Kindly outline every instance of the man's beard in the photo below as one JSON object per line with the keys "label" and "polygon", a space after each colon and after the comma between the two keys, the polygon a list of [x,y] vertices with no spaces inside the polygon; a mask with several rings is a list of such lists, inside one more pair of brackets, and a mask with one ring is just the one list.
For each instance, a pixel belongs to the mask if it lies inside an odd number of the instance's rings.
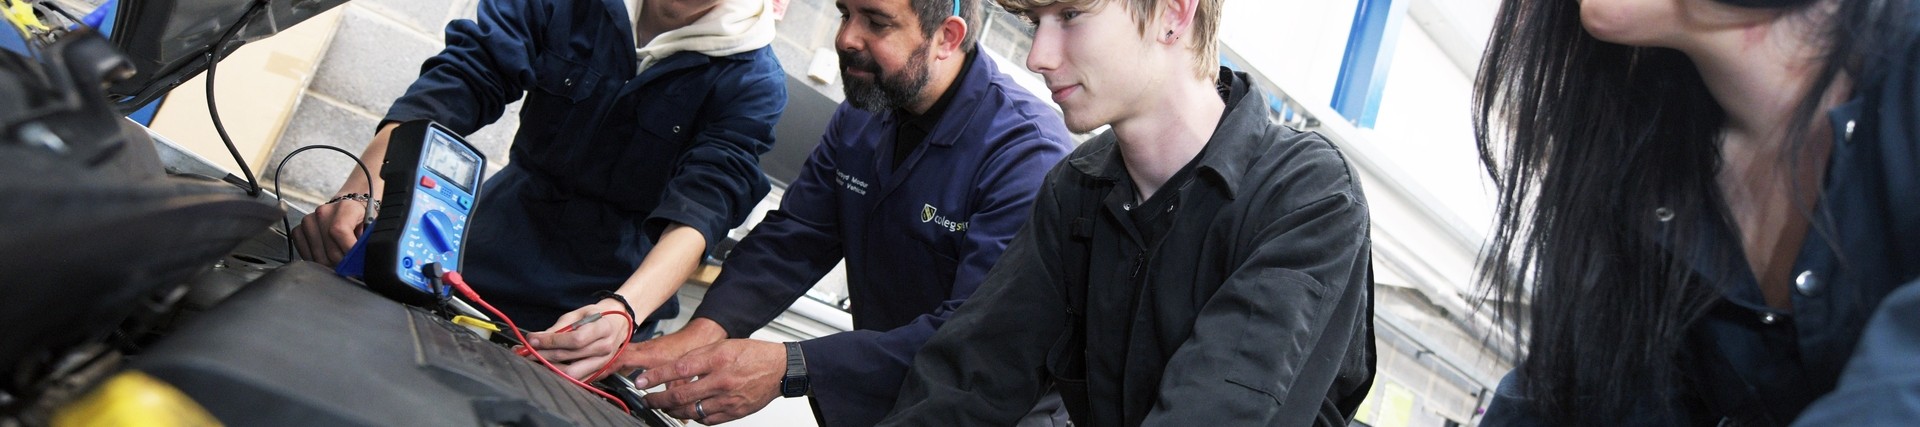
{"label": "man's beard", "polygon": [[[928,84],[930,77],[927,60],[931,44],[920,47],[911,54],[904,69],[897,73],[884,73],[872,57],[862,53],[839,52],[846,102],[859,109],[875,112],[904,108],[917,101],[920,91]],[[845,72],[850,69],[865,71],[873,76],[873,80],[851,77]]]}

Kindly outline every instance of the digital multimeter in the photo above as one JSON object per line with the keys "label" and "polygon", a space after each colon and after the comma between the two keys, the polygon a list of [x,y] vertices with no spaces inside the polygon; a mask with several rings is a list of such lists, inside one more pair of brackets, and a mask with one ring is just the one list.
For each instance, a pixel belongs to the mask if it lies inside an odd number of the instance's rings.
{"label": "digital multimeter", "polygon": [[397,301],[419,305],[429,304],[446,295],[447,289],[436,289],[421,267],[436,262],[443,271],[459,271],[465,232],[477,198],[485,165],[485,157],[455,133],[430,121],[421,120],[403,123],[392,130],[380,174],[386,185],[377,218],[365,239],[364,279],[370,288]]}

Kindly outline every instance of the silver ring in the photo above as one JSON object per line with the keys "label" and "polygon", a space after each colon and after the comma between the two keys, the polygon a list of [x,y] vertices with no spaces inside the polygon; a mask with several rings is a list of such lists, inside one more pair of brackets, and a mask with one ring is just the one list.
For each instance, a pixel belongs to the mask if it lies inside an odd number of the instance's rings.
{"label": "silver ring", "polygon": [[709,417],[706,413],[703,408],[703,400],[701,401],[696,401],[695,409],[699,419],[703,419]]}

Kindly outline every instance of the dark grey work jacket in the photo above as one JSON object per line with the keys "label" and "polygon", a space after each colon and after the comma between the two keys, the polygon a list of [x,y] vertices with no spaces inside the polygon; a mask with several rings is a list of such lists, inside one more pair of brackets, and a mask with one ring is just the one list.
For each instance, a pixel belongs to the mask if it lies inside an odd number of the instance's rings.
{"label": "dark grey work jacket", "polygon": [[1363,194],[1341,154],[1323,138],[1273,123],[1260,93],[1248,85],[1246,76],[1223,69],[1221,83],[1229,110],[1203,152],[1149,200],[1138,203],[1112,133],[1090,140],[1050,173],[1036,201],[1032,217],[974,295],[918,354],[887,425],[1012,425],[1050,385],[1060,389],[1077,424],[1092,426],[1346,425],[1374,377],[1368,214]]}

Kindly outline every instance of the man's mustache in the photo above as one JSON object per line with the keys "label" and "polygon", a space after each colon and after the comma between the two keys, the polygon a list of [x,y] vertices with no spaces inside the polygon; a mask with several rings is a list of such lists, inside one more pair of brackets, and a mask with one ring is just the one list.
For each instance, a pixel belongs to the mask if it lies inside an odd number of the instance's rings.
{"label": "man's mustache", "polygon": [[839,60],[843,74],[847,70],[860,70],[877,76],[879,72],[879,67],[872,57],[867,55],[842,51],[838,53]]}

